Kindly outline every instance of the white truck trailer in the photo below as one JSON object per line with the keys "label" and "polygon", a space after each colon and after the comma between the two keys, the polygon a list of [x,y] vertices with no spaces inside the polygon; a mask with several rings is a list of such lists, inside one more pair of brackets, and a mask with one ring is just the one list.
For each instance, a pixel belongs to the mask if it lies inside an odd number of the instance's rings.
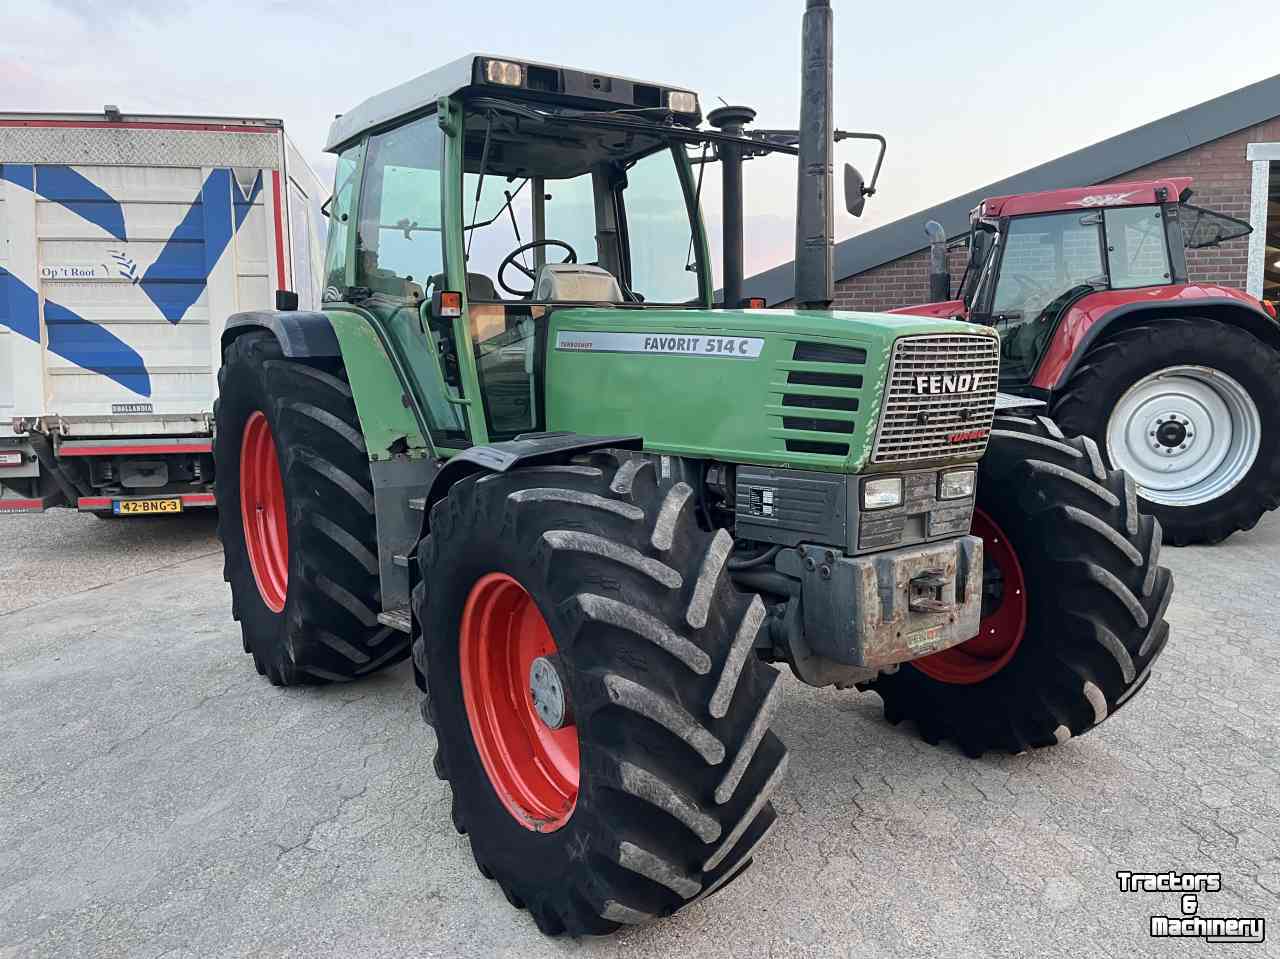
{"label": "white truck trailer", "polygon": [[111,515],[169,513],[213,505],[212,416],[222,325],[235,312],[271,308],[295,292],[303,309],[319,308],[323,265],[321,202],[328,193],[275,119],[124,116],[110,106],[99,115],[0,113],[0,513],[38,511],[61,506]]}

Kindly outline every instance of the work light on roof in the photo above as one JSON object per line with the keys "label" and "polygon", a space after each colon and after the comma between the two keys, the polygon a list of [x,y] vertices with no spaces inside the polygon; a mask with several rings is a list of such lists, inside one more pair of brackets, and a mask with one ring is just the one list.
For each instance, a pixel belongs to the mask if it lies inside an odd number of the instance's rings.
{"label": "work light on roof", "polygon": [[522,64],[508,61],[496,60],[486,60],[485,65],[485,78],[490,83],[515,87],[522,86],[524,81],[524,69]]}
{"label": "work light on roof", "polygon": [[693,93],[682,91],[669,91],[667,95],[667,105],[672,112],[681,113],[696,113],[698,109],[697,96]]}

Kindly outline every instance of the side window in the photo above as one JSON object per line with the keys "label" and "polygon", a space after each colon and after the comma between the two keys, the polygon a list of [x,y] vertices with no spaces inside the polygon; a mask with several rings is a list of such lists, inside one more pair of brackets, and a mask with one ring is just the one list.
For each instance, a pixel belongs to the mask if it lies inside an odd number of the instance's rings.
{"label": "side window", "polygon": [[442,132],[433,114],[369,139],[360,196],[359,224],[356,245],[356,284],[390,296],[420,301],[432,278],[443,272],[441,197]]}
{"label": "side window", "polygon": [[1171,279],[1163,213],[1159,206],[1107,208],[1104,212],[1107,243],[1107,256],[1112,289],[1122,289],[1167,284]]}
{"label": "side window", "polygon": [[686,269],[692,232],[688,207],[672,151],[663,149],[637,162],[627,170],[628,184],[622,195],[626,213],[631,272],[631,289],[653,303],[684,303],[699,297],[699,282],[697,273]]}
{"label": "side window", "polygon": [[1031,376],[1052,335],[1061,308],[1071,297],[1063,295],[1087,283],[1098,282],[1104,277],[1101,242],[1101,218],[1094,211],[1070,212],[1013,218],[1002,240],[1005,246],[998,265],[998,278],[991,312],[1001,316],[995,325],[1001,336],[1002,357],[1000,375],[1002,384],[1024,383]]}
{"label": "side window", "polygon": [[355,192],[355,176],[358,170],[362,145],[356,145],[342,152],[338,157],[334,190],[329,206],[325,271],[326,300],[341,298],[347,286],[347,251],[350,223]]}

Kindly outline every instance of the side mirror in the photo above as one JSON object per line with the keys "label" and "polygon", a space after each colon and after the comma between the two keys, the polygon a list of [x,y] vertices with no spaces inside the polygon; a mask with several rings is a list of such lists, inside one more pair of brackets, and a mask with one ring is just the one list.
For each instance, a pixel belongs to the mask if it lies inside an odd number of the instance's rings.
{"label": "side mirror", "polygon": [[860,217],[865,207],[866,197],[865,181],[861,173],[851,164],[846,163],[844,167],[844,185],[845,205],[848,212],[855,217]]}

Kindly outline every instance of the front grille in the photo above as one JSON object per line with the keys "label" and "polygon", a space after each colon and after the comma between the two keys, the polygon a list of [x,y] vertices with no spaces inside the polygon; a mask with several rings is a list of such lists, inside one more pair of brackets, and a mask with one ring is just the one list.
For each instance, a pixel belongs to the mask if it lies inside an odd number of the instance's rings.
{"label": "front grille", "polygon": [[774,408],[774,415],[781,414],[783,430],[815,434],[809,438],[784,434],[784,447],[789,452],[813,453],[830,456],[848,456],[849,443],[845,438],[855,432],[855,414],[860,406],[858,392],[862,386],[866,357],[866,349],[839,344],[801,341],[795,343],[790,361],[785,363],[786,379],[779,407]]}
{"label": "front grille", "polygon": [[[960,456],[980,456],[985,449],[993,419],[998,383],[999,359],[997,338],[986,336],[929,334],[899,338],[894,345],[885,402],[872,456],[872,463],[905,463]],[[966,392],[936,392],[963,381],[965,374],[974,378],[973,387]],[[943,379],[924,383],[922,393],[917,378],[938,376]]]}

